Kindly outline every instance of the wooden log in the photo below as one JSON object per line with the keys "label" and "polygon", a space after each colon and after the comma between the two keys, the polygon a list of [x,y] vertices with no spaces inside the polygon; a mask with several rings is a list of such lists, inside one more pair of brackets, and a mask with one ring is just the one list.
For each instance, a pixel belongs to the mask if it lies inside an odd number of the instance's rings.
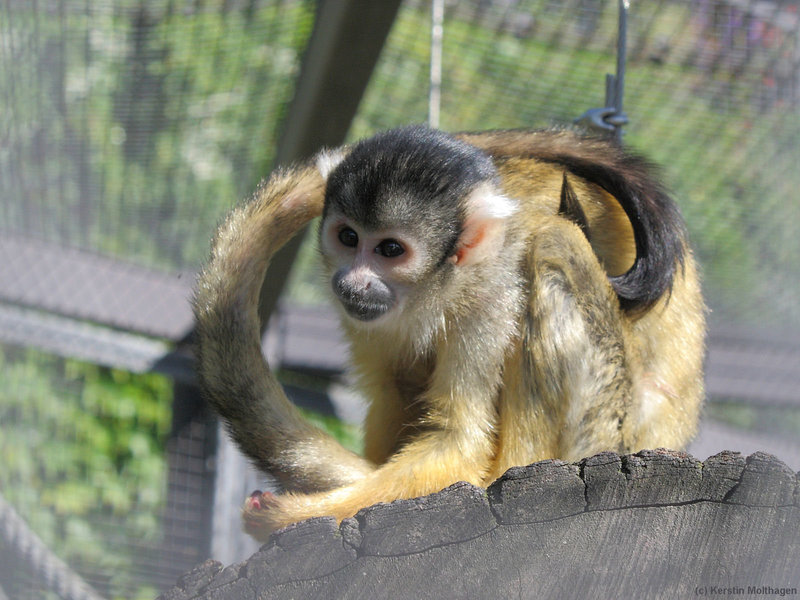
{"label": "wooden log", "polygon": [[510,470],[486,490],[462,482],[427,497],[371,506],[339,525],[331,518],[315,518],[283,529],[246,562],[227,567],[210,560],[183,577],[174,588],[162,595],[161,600],[293,598],[642,598],[671,598],[701,596],[797,596],[800,589],[800,488],[797,475],[776,457],[759,452],[747,457],[726,451],[701,462],[684,453],[656,449],[626,456],[603,453],[573,464],[552,460]]}

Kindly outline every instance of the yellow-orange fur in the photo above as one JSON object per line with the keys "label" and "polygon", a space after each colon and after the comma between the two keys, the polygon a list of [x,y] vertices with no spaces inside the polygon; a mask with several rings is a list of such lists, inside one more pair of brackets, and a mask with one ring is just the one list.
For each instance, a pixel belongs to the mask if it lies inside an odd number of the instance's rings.
{"label": "yellow-orange fur", "polygon": [[[486,486],[510,467],[548,458],[576,460],[603,450],[627,452],[656,447],[683,448],[694,434],[703,393],[704,311],[694,259],[687,247],[682,266],[677,266],[671,291],[645,310],[625,313],[607,277],[625,272],[637,256],[630,221],[615,199],[599,186],[570,174],[569,179],[589,222],[590,242],[577,225],[557,213],[565,168],[557,163],[529,158],[527,150],[537,133],[464,134],[461,138],[485,150],[494,159],[501,179],[501,191],[521,205],[504,235],[524,253],[521,268],[502,289],[460,291],[451,298],[430,300],[450,303],[444,322],[426,323],[424,315],[404,328],[367,334],[347,321],[342,324],[351,344],[351,359],[362,391],[370,406],[365,425],[365,458],[356,457],[304,421],[287,400],[260,354],[256,300],[270,256],[291,236],[322,210],[325,180],[314,162],[275,174],[246,205],[235,210],[218,233],[210,262],[199,279],[195,303],[200,341],[200,370],[208,396],[228,421],[232,435],[257,464],[275,473],[289,492],[245,506],[245,517],[256,537],[263,539],[274,529],[312,516],[329,515],[342,519],[373,503],[430,494],[460,480]],[[474,323],[469,317],[480,303],[521,302],[528,303],[522,322],[506,322],[502,313],[494,322]],[[545,142],[556,147],[584,143],[570,133],[547,134]],[[232,374],[246,371],[243,382],[237,383],[240,395],[230,399]],[[502,369],[493,368],[484,355],[499,355]],[[457,345],[446,332],[460,331]]]}

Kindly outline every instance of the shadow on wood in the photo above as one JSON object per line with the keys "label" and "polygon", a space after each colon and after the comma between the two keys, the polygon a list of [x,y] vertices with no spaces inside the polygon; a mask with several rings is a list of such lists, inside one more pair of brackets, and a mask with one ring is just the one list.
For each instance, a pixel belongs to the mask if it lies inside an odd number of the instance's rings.
{"label": "shadow on wood", "polygon": [[625,597],[669,598],[702,595],[797,595],[800,588],[800,488],[797,475],[773,456],[759,452],[748,457],[726,451],[701,462],[686,454],[657,449],[623,457],[607,452],[570,464],[554,460],[513,468],[486,490],[461,482],[430,496],[368,507],[338,526],[332,518],[316,518],[283,529],[246,562],[225,568],[217,561],[208,561],[182,577],[174,588],[161,596],[161,600],[288,598],[500,598]]}

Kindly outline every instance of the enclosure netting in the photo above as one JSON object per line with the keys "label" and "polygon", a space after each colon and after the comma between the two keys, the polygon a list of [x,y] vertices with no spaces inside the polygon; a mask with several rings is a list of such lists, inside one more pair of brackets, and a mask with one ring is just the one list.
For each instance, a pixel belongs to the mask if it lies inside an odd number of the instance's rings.
{"label": "enclosure netting", "polygon": [[[58,313],[60,289],[79,288],[87,304],[111,309],[114,319],[93,318],[93,313],[65,315],[148,336],[167,336],[119,313],[153,306],[160,298],[120,296],[119,286],[87,282],[80,272],[55,267],[74,254],[167,280],[187,293],[218,219],[268,172],[314,16],[314,4],[308,1],[206,0],[4,0],[0,12],[0,306]],[[796,348],[800,326],[800,222],[798,141],[800,137],[800,3],[787,1],[653,0],[631,3],[625,105],[630,122],[623,140],[664,167],[665,179],[679,201],[701,264],[713,323],[722,330],[748,331],[748,337]],[[208,523],[197,522],[189,490],[185,504],[167,501],[165,449],[171,424],[172,384],[160,375],[137,375],[25,349],[34,342],[15,338],[15,345],[0,346],[0,490],[51,548],[107,597],[150,598],[202,555],[198,549]],[[604,75],[615,67],[617,1],[467,0],[446,3],[441,128],[455,130],[563,125],[604,102]],[[427,109],[430,3],[410,0],[403,4],[350,132],[353,140],[383,128],[425,120]],[[44,597],[23,563],[0,565],[0,587],[14,597]],[[800,426],[797,393],[781,400],[780,429],[796,435]],[[164,519],[184,520],[185,538],[165,541]],[[306,302],[311,275],[296,272],[290,292]],[[43,270],[35,258],[47,255],[53,270]],[[776,366],[767,356],[763,365],[745,365],[762,371]]]}

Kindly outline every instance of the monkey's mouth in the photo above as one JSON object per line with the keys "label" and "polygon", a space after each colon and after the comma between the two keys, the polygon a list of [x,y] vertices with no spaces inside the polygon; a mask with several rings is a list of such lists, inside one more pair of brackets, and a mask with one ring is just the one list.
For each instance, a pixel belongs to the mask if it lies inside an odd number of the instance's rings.
{"label": "monkey's mouth", "polygon": [[374,321],[388,312],[390,308],[389,304],[381,303],[355,302],[353,303],[341,302],[348,315],[360,321],[365,322]]}
{"label": "monkey's mouth", "polygon": [[389,312],[395,304],[395,295],[393,291],[380,281],[368,281],[362,284],[356,285],[337,274],[332,281],[333,290],[342,305],[349,316],[361,322],[373,322]]}

